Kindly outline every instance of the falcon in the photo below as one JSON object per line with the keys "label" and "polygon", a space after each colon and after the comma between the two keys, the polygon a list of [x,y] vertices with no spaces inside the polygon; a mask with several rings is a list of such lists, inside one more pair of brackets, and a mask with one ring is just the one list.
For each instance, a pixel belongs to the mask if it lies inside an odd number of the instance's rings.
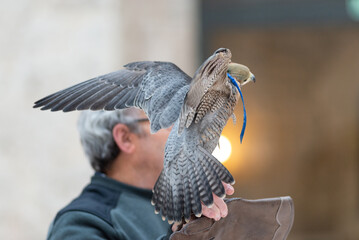
{"label": "falcon", "polygon": [[202,213],[202,203],[209,207],[213,204],[213,193],[222,198],[226,195],[222,182],[234,184],[234,179],[228,170],[211,154],[217,145],[222,131],[228,120],[232,115],[239,98],[239,90],[235,85],[242,86],[249,82],[255,81],[255,77],[246,66],[231,62],[232,55],[229,49],[220,48],[199,67],[192,78],[174,64],[169,62],[146,61],[129,63],[123,69],[88,80],[50,95],[35,102],[34,108],[41,107],[41,110],[61,111],[66,112],[77,110],[113,110],[131,107],[136,107],[144,110],[150,121],[151,132],[156,132],[161,129],[173,126],[167,141],[165,149],[164,167],[154,187],[152,201],[156,213],[161,213],[163,219],[167,218],[170,223],[184,220],[188,221],[192,213],[199,217]]}

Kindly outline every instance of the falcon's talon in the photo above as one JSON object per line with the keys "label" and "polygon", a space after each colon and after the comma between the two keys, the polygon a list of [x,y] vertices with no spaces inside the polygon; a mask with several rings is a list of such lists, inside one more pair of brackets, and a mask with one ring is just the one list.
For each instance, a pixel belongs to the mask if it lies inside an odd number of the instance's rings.
{"label": "falcon's talon", "polygon": [[202,213],[198,214],[195,214],[196,217],[199,218],[202,216]]}

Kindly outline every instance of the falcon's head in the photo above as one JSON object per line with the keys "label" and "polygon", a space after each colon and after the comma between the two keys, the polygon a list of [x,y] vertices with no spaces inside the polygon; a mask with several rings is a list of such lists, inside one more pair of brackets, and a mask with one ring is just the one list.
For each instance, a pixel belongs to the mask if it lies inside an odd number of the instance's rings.
{"label": "falcon's head", "polygon": [[244,65],[236,63],[232,63],[231,60],[232,55],[230,50],[226,48],[220,48],[215,51],[213,55],[212,55],[199,67],[194,76],[194,79],[198,79],[205,78],[205,84],[209,84],[210,87],[216,81],[220,80],[222,83],[227,80],[226,76],[227,72],[237,80],[240,84],[242,86],[252,81],[255,82],[255,76],[250,72],[249,68]]}
{"label": "falcon's head", "polygon": [[227,72],[236,79],[240,84],[242,86],[248,83],[249,82],[255,82],[255,76],[250,72],[249,68],[244,65],[236,63],[229,63]]}

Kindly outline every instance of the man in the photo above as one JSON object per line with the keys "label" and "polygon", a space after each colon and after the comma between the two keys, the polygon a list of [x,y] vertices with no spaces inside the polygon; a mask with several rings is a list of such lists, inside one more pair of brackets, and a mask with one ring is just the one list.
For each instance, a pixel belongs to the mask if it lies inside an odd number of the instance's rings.
{"label": "man", "polygon": [[[123,110],[109,111],[86,111],[81,114],[78,125],[82,144],[85,152],[93,168],[96,172],[92,178],[90,184],[86,186],[81,194],[67,206],[58,212],[50,227],[48,239],[167,239],[177,225],[171,227],[167,222],[162,221],[161,216],[154,214],[154,208],[151,204],[152,190],[163,166],[165,144],[171,129],[162,129],[154,134],[150,133],[149,121],[143,111],[133,108]],[[202,205],[204,216],[218,220],[227,215],[228,211],[227,206],[222,199],[214,195],[214,207],[208,208]],[[233,194],[234,188],[228,184],[224,184],[227,194]]]}

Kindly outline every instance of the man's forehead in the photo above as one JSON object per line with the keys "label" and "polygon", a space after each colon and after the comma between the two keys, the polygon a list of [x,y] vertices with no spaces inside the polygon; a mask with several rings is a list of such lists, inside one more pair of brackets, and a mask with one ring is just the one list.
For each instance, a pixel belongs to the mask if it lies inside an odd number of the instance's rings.
{"label": "man's forehead", "polygon": [[146,114],[142,111],[141,110],[141,115],[140,113],[141,118],[148,118]]}
{"label": "man's forehead", "polygon": [[132,110],[134,114],[135,112],[139,119],[140,118],[148,118],[144,111],[140,109],[136,108],[132,108],[131,110]]}

